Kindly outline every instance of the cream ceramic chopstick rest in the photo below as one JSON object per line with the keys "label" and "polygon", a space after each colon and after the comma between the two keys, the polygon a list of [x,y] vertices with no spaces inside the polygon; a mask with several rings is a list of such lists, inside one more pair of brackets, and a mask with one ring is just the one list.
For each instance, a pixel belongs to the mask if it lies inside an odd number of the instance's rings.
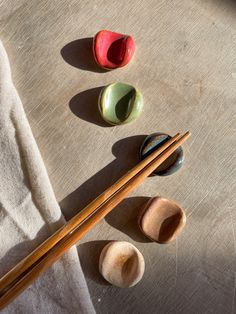
{"label": "cream ceramic chopstick rest", "polygon": [[107,244],[103,249],[100,256],[99,263],[99,270],[103,277],[109,282],[113,285],[123,288],[131,287],[137,284],[142,278],[145,268],[145,264],[144,259],[141,253],[135,246],[128,242],[122,241],[115,241]]}

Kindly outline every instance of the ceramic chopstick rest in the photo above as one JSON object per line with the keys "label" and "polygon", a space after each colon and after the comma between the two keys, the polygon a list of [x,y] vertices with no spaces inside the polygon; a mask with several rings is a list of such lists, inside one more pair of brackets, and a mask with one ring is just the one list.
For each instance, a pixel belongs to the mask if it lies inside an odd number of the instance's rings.
{"label": "ceramic chopstick rest", "polygon": [[114,125],[119,125],[128,123],[137,119],[140,115],[143,109],[143,97],[141,93],[137,89],[131,85],[126,84],[118,82],[118,83],[111,84],[103,88],[99,95],[98,104],[99,110],[102,117],[107,123]]}
{"label": "ceramic chopstick rest", "polygon": [[145,235],[150,239],[156,242],[163,243],[168,243],[176,239],[183,229],[186,223],[186,215],[184,210],[176,203],[172,201],[165,198],[159,197],[155,197],[150,199],[142,209],[140,213],[138,223],[140,228]]}
{"label": "ceramic chopstick rest", "polygon": [[133,56],[134,55],[135,47],[134,39],[131,36],[118,33],[107,30],[100,30],[95,36],[93,42],[93,53],[95,60],[100,67],[107,69],[113,69],[117,68],[122,67],[129,63]]}
{"label": "ceramic chopstick rest", "polygon": [[[169,156],[153,173],[153,175],[166,176],[170,175],[174,173],[180,169],[183,163],[184,159],[183,151],[182,147],[180,147],[176,149],[174,153]],[[140,148],[139,156],[140,160],[142,160],[149,155],[155,150],[157,149],[172,137],[167,134],[161,133],[155,133],[146,137]]]}
{"label": "ceramic chopstick rest", "polygon": [[141,280],[144,273],[145,268],[145,264],[143,256],[140,252],[135,246],[128,242],[122,241],[112,241],[105,246],[102,251],[100,255],[99,262],[99,270],[101,274],[107,281],[113,285],[118,287],[125,288],[131,287],[137,284]]}

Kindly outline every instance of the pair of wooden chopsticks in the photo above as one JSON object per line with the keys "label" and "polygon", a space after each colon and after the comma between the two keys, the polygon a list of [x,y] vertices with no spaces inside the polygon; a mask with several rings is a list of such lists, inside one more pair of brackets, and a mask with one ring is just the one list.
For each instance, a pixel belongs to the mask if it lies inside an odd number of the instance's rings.
{"label": "pair of wooden chopsticks", "polygon": [[80,239],[117,205],[147,177],[164,161],[181,145],[185,142],[190,135],[190,132],[187,132],[182,136],[178,133],[150,155],[138,164],[87,206],[39,246],[30,254],[20,262],[4,276],[0,280],[0,309],[2,309],[8,304],[58,259],[72,246]]}

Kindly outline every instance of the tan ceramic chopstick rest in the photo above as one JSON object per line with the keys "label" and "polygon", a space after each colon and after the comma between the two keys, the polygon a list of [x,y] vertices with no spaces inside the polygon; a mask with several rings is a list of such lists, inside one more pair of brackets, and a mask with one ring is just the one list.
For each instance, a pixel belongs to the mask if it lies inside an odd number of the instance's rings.
{"label": "tan ceramic chopstick rest", "polygon": [[139,216],[138,221],[139,226],[142,232],[150,239],[156,242],[161,243],[168,243],[175,240],[180,233],[183,229],[186,223],[186,215],[184,209],[179,206],[178,204],[173,201],[160,197],[154,197],[149,200],[142,209]]}

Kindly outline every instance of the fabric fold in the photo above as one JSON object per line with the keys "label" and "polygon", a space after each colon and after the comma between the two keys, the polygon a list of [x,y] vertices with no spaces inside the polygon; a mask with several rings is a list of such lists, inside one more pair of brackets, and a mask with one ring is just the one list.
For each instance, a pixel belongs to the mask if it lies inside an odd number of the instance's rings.
{"label": "fabric fold", "polygon": [[[0,277],[5,273],[54,231],[65,222],[52,189],[46,170],[30,128],[20,99],[12,81],[10,67],[7,55],[0,41],[0,237],[1,241],[0,260]],[[67,253],[28,288],[7,307],[3,311],[3,313],[51,313],[94,313],[94,309],[90,298],[85,280],[80,264],[76,247],[74,247]]]}

